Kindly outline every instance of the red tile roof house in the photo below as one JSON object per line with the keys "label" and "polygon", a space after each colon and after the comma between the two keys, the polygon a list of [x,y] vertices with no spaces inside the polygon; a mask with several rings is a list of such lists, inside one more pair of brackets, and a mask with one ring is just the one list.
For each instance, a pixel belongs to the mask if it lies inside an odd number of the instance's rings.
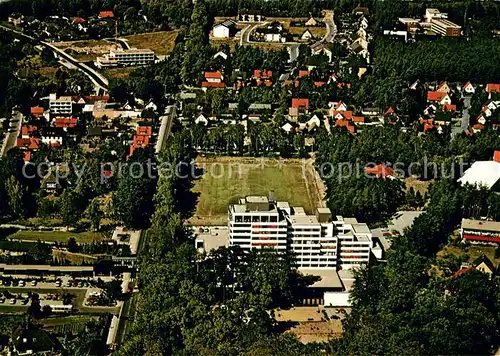
{"label": "red tile roof house", "polygon": [[99,16],[98,14],[98,18],[102,19],[107,18],[114,18],[114,14],[113,11],[100,11]]}
{"label": "red tile roof house", "polygon": [[446,92],[428,91],[427,94],[427,101],[432,102],[438,102],[443,105],[446,104],[451,104],[451,99],[447,93]]}
{"label": "red tile roof house", "polygon": [[256,79],[266,80],[267,79],[272,79],[272,76],[273,72],[269,70],[261,70],[255,69],[257,70],[254,70],[253,78]]}
{"label": "red tile roof house", "polygon": [[271,82],[272,76],[272,71],[268,70],[269,71],[263,70],[254,70],[253,79],[257,80],[256,81],[256,85],[259,86],[264,85],[268,87],[272,86],[272,80]]}
{"label": "red tile roof house", "polygon": [[130,156],[132,156],[136,148],[145,148],[149,145],[150,141],[149,142],[150,137],[152,134],[152,127],[150,126],[137,126],[136,129],[136,134],[133,138],[133,142],[130,147],[129,154],[127,157],[127,161]]}
{"label": "red tile roof house", "polygon": [[28,149],[32,150],[36,150],[40,148],[40,139],[31,137],[31,138],[24,139],[26,138],[17,138],[16,143],[16,147]]}
{"label": "red tile roof house", "polygon": [[493,159],[494,161],[500,163],[500,150],[499,152],[498,150],[494,152]]}
{"label": "red tile roof house", "polygon": [[496,84],[490,83],[486,85],[486,92],[491,93],[491,92],[495,92],[500,93],[500,84]]}
{"label": "red tile roof house", "polygon": [[344,119],[337,119],[335,122],[335,126],[340,127],[346,127],[346,128],[349,132],[353,134],[356,132],[356,128],[352,122],[348,120]]}
{"label": "red tile roof house", "polygon": [[299,70],[298,77],[299,79],[303,77],[308,76],[310,75],[310,71],[306,70]]}
{"label": "red tile roof house", "polygon": [[374,175],[378,178],[384,178],[382,179],[389,178],[395,178],[395,174],[393,169],[384,166],[384,165],[380,163],[373,167],[365,167],[365,170],[366,174],[370,175]]}
{"label": "red tile roof house", "polygon": [[30,138],[32,133],[39,130],[38,129],[36,126],[27,126],[23,125],[21,129],[21,137],[24,139],[28,139]]}
{"label": "red tile roof house", "polygon": [[466,92],[466,93],[473,94],[475,92],[475,88],[474,87],[471,83],[470,81],[468,82],[463,86],[462,90]]}
{"label": "red tile roof house", "polygon": [[137,126],[136,131],[136,135],[141,136],[151,136],[152,134],[152,127],[150,126]]}
{"label": "red tile roof house", "polygon": [[72,128],[76,127],[78,120],[77,118],[68,118],[60,117],[55,119],[55,127],[62,128]]}
{"label": "red tile roof house", "polygon": [[38,117],[44,114],[44,108],[42,107],[31,107],[31,114],[36,117]]}
{"label": "red tile roof house", "polygon": [[456,105],[454,104],[444,104],[442,107],[442,111],[446,112],[447,111],[456,112]]}
{"label": "red tile roof house", "polygon": [[224,78],[222,73],[218,72],[205,72],[204,75],[204,79],[205,79],[202,83],[202,87],[207,88],[223,88],[226,86],[223,82]]}
{"label": "red tile roof house", "polygon": [[293,98],[292,101],[291,106],[289,109],[289,117],[296,119],[300,114],[308,113],[309,107],[309,100],[306,98],[303,99],[299,98]]}

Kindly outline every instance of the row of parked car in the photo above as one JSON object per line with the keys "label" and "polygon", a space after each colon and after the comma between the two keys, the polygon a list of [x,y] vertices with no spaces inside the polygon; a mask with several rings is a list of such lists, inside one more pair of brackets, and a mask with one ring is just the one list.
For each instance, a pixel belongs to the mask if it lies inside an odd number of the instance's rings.
{"label": "row of parked car", "polygon": [[7,299],[9,299],[9,304],[13,305],[16,304],[17,300],[19,299],[22,305],[26,305],[29,301],[29,297],[24,295],[14,295],[8,292],[1,293],[0,291],[0,304],[4,304]]}
{"label": "row of parked car", "polygon": [[[71,280],[67,280],[64,286],[66,287],[70,287],[87,288],[93,285],[94,283],[84,280],[78,280],[75,279]],[[62,281],[61,279],[57,279],[55,283],[56,287],[62,287]]]}
{"label": "row of parked car", "polygon": [[[11,279],[13,280],[8,279],[4,280],[5,279],[0,279],[0,286],[14,286],[25,287],[26,285],[26,281],[21,279],[19,280]],[[32,280],[30,283],[31,286],[35,286],[37,285],[37,281],[36,280]]]}

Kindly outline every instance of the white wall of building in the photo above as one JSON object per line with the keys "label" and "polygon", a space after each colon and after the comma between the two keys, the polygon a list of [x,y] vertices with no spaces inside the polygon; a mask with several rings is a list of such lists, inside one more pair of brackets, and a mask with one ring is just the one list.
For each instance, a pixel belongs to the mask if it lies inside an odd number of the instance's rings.
{"label": "white wall of building", "polygon": [[213,32],[212,34],[214,38],[229,38],[230,36],[230,31],[228,27],[221,25],[217,25],[213,27]]}
{"label": "white wall of building", "polygon": [[324,306],[327,307],[350,307],[351,303],[349,301],[350,292],[325,292],[324,295]]}

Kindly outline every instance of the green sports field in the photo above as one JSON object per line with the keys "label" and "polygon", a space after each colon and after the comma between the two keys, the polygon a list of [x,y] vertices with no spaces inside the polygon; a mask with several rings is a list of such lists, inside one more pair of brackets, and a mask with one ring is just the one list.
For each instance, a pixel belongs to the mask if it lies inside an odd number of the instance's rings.
{"label": "green sports field", "polygon": [[203,171],[203,175],[195,183],[193,191],[197,196],[197,203],[195,215],[187,222],[194,225],[224,225],[227,221],[227,210],[229,204],[236,203],[239,199],[248,195],[268,195],[268,191],[274,191],[275,200],[287,201],[293,206],[302,206],[309,213],[313,213],[320,199],[320,195],[314,181],[314,174],[310,166],[299,160],[280,160],[253,158],[236,158],[222,157],[213,159],[199,159],[196,166]]}

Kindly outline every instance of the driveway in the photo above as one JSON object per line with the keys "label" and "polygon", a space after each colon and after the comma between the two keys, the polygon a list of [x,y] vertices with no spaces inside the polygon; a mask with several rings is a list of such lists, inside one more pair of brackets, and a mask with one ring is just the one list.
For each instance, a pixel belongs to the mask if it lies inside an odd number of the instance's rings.
{"label": "driveway", "polygon": [[20,134],[23,120],[23,116],[20,112],[15,112],[12,117],[10,121],[8,130],[6,134],[5,140],[4,140],[1,148],[0,157],[5,156],[9,150],[15,146],[17,138]]}
{"label": "driveway", "polygon": [[471,96],[464,96],[462,97],[463,101],[463,108],[462,113],[461,126],[460,127],[452,126],[451,134],[451,138],[452,138],[456,135],[461,133],[469,128],[470,124],[470,115],[469,111],[471,104]]}
{"label": "driveway", "polygon": [[326,10],[328,11],[325,11],[325,16],[323,20],[325,23],[327,29],[327,33],[320,42],[333,42],[333,40],[336,34],[337,30],[337,28],[334,21],[334,12],[330,10]]}
{"label": "driveway", "polygon": [[395,214],[388,227],[389,230],[395,230],[402,234],[405,228],[410,227],[413,223],[414,219],[423,213],[425,211],[400,211]]}

